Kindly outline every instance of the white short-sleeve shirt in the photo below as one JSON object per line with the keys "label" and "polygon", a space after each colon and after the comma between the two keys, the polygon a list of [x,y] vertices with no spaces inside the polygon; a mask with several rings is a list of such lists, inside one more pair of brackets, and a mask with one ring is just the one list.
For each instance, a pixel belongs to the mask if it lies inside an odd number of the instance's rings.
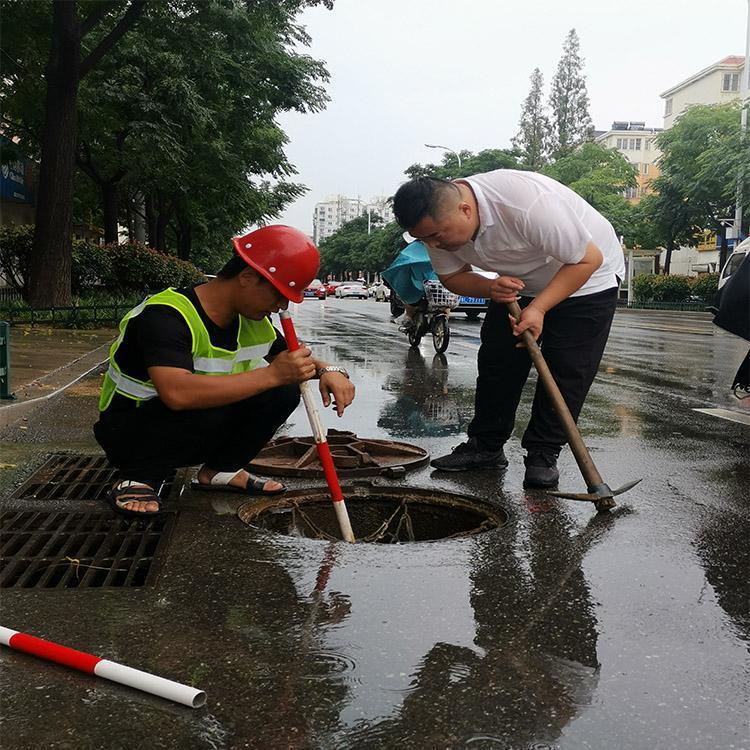
{"label": "white short-sleeve shirt", "polygon": [[480,224],[476,238],[456,251],[428,248],[431,261],[438,275],[450,275],[468,264],[483,270],[520,278],[525,284],[523,296],[536,296],[544,289],[563,264],[575,264],[583,258],[587,245],[592,241],[603,253],[603,263],[572,297],[588,295],[615,287],[624,276],[624,255],[619,241],[611,224],[573,190],[539,173],[514,170],[497,170],[465,178],[476,195]]}

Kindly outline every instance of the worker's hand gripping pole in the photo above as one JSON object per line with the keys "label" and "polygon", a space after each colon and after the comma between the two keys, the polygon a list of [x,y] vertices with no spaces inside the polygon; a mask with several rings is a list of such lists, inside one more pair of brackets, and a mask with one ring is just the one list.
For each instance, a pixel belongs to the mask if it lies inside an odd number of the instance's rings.
{"label": "worker's hand gripping pole", "polygon": [[[336,515],[344,541],[352,543],[356,542],[354,536],[333,460],[326,438],[326,434],[313,399],[309,381],[300,383],[301,396],[310,422],[319,456],[327,483],[330,490]],[[294,351],[300,348],[290,313],[286,311],[281,311],[280,316],[282,328],[289,350]]]}

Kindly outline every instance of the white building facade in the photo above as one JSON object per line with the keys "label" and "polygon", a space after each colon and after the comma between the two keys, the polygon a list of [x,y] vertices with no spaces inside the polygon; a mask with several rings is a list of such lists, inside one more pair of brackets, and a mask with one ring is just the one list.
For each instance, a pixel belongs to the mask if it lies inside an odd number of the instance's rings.
{"label": "white building facade", "polygon": [[366,215],[372,218],[373,224],[381,225],[375,220],[375,216],[380,217],[385,224],[394,220],[390,199],[384,196],[377,196],[368,201],[364,201],[359,198],[349,198],[339,194],[328,198],[324,201],[315,204],[313,216],[313,241],[318,244],[329,237],[346,223],[360,216]]}
{"label": "white building facade", "polygon": [[618,150],[637,170],[637,186],[627,190],[624,196],[633,202],[638,202],[642,196],[650,192],[649,183],[660,173],[656,161],[662,155],[655,143],[655,136],[663,129],[644,126],[646,122],[638,121],[614,121],[610,130],[597,135],[595,141],[608,148]]}

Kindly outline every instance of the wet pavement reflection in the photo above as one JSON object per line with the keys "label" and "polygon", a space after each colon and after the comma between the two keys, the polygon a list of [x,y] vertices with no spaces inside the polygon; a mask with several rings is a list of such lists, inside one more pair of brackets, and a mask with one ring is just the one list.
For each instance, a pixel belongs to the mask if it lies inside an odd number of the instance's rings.
{"label": "wet pavement reflection", "polygon": [[[289,536],[246,526],[236,517],[237,496],[198,497],[186,491],[175,505],[180,514],[157,584],[140,590],[2,591],[3,624],[201,687],[209,694],[207,707],[192,711],[5,650],[0,651],[3,736],[9,747],[382,748],[664,748],[748,748],[749,516],[748,426],[692,411],[707,406],[737,408],[727,395],[736,360],[745,354],[741,342],[711,329],[704,316],[684,319],[619,312],[601,371],[579,422],[595,461],[612,486],[643,476],[611,515],[596,515],[591,507],[521,489],[522,453],[519,440],[530,409],[530,392],[522,399],[516,433],[507,446],[508,471],[445,475],[424,466],[401,479],[376,478],[377,487],[410,485],[464,493],[505,509],[511,515],[507,526],[468,538],[406,544],[342,544]],[[325,412],[326,425],[368,437],[407,440],[438,455],[460,441],[472,412],[479,325],[459,318],[452,322],[451,346],[444,356],[435,355],[428,340],[415,351],[388,321],[387,307],[368,300],[307,301],[296,310],[300,335],[323,358],[347,365],[358,388],[357,401],[341,420]],[[13,466],[0,472],[5,489],[20,481],[47,450],[97,450],[87,430],[95,410],[95,377],[22,424],[0,431],[0,448]],[[561,490],[584,491],[571,454],[561,455]],[[285,434],[309,435],[305,413],[293,414]],[[292,478],[291,487],[306,490],[313,482]]]}

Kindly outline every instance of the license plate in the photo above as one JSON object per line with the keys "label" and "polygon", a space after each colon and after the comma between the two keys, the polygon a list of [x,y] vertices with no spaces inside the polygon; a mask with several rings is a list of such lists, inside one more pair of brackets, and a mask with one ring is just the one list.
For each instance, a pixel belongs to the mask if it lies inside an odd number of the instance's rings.
{"label": "license plate", "polygon": [[483,298],[471,297],[461,296],[459,300],[459,304],[478,305],[482,305],[487,301]]}

